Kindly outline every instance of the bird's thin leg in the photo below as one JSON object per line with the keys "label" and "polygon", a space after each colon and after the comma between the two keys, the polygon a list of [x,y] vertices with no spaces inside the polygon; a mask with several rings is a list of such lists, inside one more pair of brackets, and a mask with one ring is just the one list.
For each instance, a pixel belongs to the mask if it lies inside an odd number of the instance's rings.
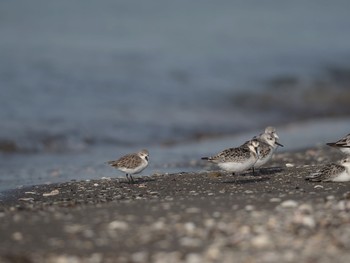
{"label": "bird's thin leg", "polygon": [[134,183],[135,183],[135,182],[132,176],[130,174],[131,182]]}
{"label": "bird's thin leg", "polygon": [[130,179],[128,174],[126,174],[127,181],[130,183]]}
{"label": "bird's thin leg", "polygon": [[253,175],[255,175],[255,169],[253,165],[252,170]]}

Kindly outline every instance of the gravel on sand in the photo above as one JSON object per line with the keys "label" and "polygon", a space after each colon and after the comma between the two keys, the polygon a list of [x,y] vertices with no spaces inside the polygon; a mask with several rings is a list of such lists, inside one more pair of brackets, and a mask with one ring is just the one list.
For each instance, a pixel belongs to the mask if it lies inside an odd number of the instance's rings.
{"label": "gravel on sand", "polygon": [[163,174],[137,178],[137,184],[129,184],[123,179],[106,179],[82,181],[74,181],[58,184],[33,186],[9,191],[0,195],[0,262],[52,262],[56,263],[73,262],[193,262],[347,262],[350,257],[350,183],[312,183],[304,180],[305,176],[325,163],[341,157],[330,148],[318,148],[290,153],[278,153],[267,168],[261,170],[253,176],[251,172],[233,176],[220,171],[214,171],[214,167],[194,173]]}

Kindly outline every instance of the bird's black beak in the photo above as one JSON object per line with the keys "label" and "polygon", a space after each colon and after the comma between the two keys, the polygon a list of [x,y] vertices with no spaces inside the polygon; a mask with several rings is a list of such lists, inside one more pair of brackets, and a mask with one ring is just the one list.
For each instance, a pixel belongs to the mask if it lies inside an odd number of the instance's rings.
{"label": "bird's black beak", "polygon": [[145,156],[146,161],[150,160],[149,159],[149,157],[147,156]]}
{"label": "bird's black beak", "polygon": [[276,141],[275,144],[279,146],[283,147],[285,146]]}

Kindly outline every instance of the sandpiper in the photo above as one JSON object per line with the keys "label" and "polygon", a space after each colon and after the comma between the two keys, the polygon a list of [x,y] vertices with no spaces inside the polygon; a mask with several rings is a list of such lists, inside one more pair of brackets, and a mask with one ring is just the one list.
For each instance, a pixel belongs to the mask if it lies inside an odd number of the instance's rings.
{"label": "sandpiper", "polygon": [[248,142],[248,143],[236,148],[232,148],[226,149],[216,155],[209,157],[202,157],[203,160],[207,160],[218,165],[222,169],[226,171],[232,172],[233,174],[245,171],[253,167],[258,159],[259,153],[259,140],[253,140]]}
{"label": "sandpiper", "polygon": [[314,173],[312,173],[304,178],[307,180],[315,182],[325,181],[325,182],[329,181],[336,182],[345,182],[350,181],[350,157],[338,161],[340,162],[336,163],[330,163],[322,167],[321,169]]}
{"label": "sandpiper", "polygon": [[108,164],[117,169],[121,171],[126,173],[126,177],[128,181],[134,183],[134,178],[133,180],[132,174],[136,174],[141,172],[143,170],[148,166],[149,154],[148,150],[144,149],[136,153],[126,154],[128,155],[123,156],[117,160],[107,162]]}

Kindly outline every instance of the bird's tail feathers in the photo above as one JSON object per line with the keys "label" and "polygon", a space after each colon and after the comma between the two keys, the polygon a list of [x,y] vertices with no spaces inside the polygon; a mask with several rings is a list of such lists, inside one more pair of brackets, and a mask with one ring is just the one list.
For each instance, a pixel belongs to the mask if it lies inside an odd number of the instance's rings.
{"label": "bird's tail feathers", "polygon": [[316,172],[314,173],[312,173],[306,176],[305,179],[305,180],[314,181],[320,181],[320,173]]}
{"label": "bird's tail feathers", "polygon": [[104,163],[112,166],[114,166],[116,162],[114,161],[108,161]]}

